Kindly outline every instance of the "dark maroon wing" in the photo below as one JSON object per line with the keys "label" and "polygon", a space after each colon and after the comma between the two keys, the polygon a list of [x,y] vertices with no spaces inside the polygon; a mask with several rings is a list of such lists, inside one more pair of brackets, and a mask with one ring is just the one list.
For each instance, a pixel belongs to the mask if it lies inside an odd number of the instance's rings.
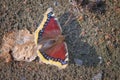
{"label": "dark maroon wing", "polygon": [[[55,62],[58,62],[62,64],[62,65],[67,64],[68,58],[68,54],[67,47],[65,42],[61,42],[63,43],[59,43],[51,48],[44,51],[39,50],[40,52],[40,54],[42,54],[44,58],[45,59],[43,59],[41,55],[42,60],[43,60],[46,59],[45,61],[42,62],[49,63],[49,60],[51,60],[57,64],[59,64]],[[53,38],[57,37],[59,34],[60,36],[62,31],[60,26],[58,22],[54,16],[53,12],[49,12],[47,15],[47,18],[42,29],[39,31],[38,42],[39,44],[41,41],[41,39],[45,40],[43,38],[47,39],[48,38],[49,40],[49,37],[55,39]]]}

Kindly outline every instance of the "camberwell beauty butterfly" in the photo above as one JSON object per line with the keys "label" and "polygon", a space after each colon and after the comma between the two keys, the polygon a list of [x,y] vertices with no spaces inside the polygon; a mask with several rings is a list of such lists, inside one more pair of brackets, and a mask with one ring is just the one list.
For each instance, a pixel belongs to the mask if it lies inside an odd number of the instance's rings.
{"label": "camberwell beauty butterfly", "polygon": [[39,45],[39,48],[37,52],[41,62],[48,64],[54,65],[57,66],[62,69],[63,68],[65,68],[68,64],[68,52],[66,43],[64,41],[65,37],[62,35],[62,31],[60,26],[57,20],[54,15],[53,10],[52,8],[48,8],[48,9],[44,15],[44,17],[41,23],[35,32],[35,42],[38,47]]}

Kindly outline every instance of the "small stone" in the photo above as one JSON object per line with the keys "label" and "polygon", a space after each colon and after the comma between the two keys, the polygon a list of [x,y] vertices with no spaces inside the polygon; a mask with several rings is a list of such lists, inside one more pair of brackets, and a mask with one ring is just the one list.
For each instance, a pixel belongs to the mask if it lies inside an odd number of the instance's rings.
{"label": "small stone", "polygon": [[55,1],[54,2],[54,6],[58,6],[59,4],[59,2]]}
{"label": "small stone", "polygon": [[98,59],[100,60],[99,63],[100,65],[103,61],[103,60],[101,56],[99,56]]}
{"label": "small stone", "polygon": [[92,80],[102,80],[102,72],[99,73],[92,78]]}
{"label": "small stone", "polygon": [[75,64],[78,64],[76,65],[81,66],[83,63],[83,61],[79,59],[75,58],[74,60]]}

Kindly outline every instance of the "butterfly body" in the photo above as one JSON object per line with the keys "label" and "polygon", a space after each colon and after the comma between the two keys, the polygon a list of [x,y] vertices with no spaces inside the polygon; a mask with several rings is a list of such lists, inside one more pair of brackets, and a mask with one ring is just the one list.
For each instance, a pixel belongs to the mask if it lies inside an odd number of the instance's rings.
{"label": "butterfly body", "polygon": [[44,51],[53,47],[56,45],[57,45],[64,42],[64,38],[65,39],[63,35],[59,35],[55,37],[46,37],[39,41],[41,42],[37,43],[42,46],[40,50],[43,51]]}

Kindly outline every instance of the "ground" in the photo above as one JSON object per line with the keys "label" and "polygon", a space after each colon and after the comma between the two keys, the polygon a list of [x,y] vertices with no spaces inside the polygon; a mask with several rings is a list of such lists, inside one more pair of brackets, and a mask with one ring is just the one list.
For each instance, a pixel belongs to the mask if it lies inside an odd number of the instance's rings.
{"label": "ground", "polygon": [[[24,29],[26,28],[32,32],[34,32],[40,23],[43,17],[43,15],[47,8],[51,7],[55,8],[54,9],[55,14],[58,19],[63,30],[63,35],[66,35],[65,41],[66,41],[68,47],[69,57],[69,63],[68,67],[62,70],[60,70],[56,67],[51,65],[41,64],[36,61],[30,62],[31,63],[25,62],[18,62],[14,61],[7,63],[4,62],[6,61],[0,60],[0,79],[3,80],[57,80],[92,80],[90,79],[97,80],[119,80],[120,78],[119,73],[120,75],[120,57],[119,59],[120,53],[119,55],[120,49],[120,4],[119,0],[106,0],[105,2],[104,9],[105,7],[105,12],[101,13],[102,12],[95,12],[83,7],[77,6],[69,1],[71,0],[33,0],[1,0],[0,3],[0,46],[2,42],[2,38],[5,33],[8,32],[12,30],[19,30]],[[75,59],[77,59],[82,62],[82,63],[75,61]],[[98,78],[100,79],[96,79],[96,77]]]}

